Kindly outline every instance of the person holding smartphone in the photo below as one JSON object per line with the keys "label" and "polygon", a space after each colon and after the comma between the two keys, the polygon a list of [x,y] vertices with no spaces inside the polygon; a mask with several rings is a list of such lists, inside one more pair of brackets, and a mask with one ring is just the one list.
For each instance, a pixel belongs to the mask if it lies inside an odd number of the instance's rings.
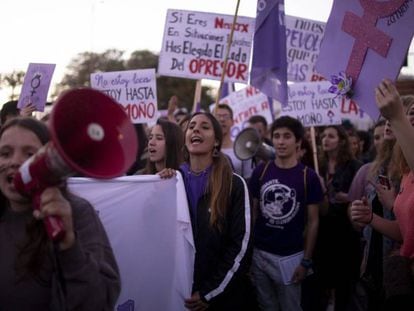
{"label": "person holding smartphone", "polygon": [[[404,108],[400,97],[396,88],[391,81],[386,79],[379,84],[375,91],[377,103],[382,115],[389,120],[398,144],[399,145],[397,155],[401,160],[396,163],[400,163],[400,169],[402,176],[401,186],[393,205],[396,218],[395,220],[388,220],[375,213],[364,200],[354,200],[351,205],[350,212],[351,219],[355,225],[362,228],[369,225],[377,231],[397,241],[401,242],[400,256],[394,256],[408,268],[397,277],[404,278],[410,283],[407,288],[413,291],[414,279],[414,181],[414,150],[411,145],[414,140],[414,104],[404,113]],[[385,302],[391,304],[393,309],[404,310],[414,310],[414,292],[410,293],[407,292],[406,295],[399,295],[394,300]],[[408,276],[412,280],[407,280]],[[413,102],[414,97],[411,97]]]}
{"label": "person holding smartphone", "polygon": [[[399,184],[400,176],[392,180],[387,176],[395,143],[395,138],[385,119],[381,119],[375,125],[373,130],[374,142],[374,147],[376,152],[376,156],[373,162],[363,165],[356,174],[352,182],[348,195],[349,203],[358,200],[364,200],[374,212],[389,219],[394,219],[393,213],[388,208],[384,206],[379,198],[377,189],[383,184],[388,188],[385,192],[390,193],[393,200]],[[383,238],[382,234],[372,230],[369,225],[362,231],[364,244],[364,249],[361,267],[361,278],[359,283],[363,285],[366,294],[364,300],[368,307],[368,310],[380,310],[384,301],[383,288],[382,284],[383,280],[383,255],[389,254],[394,245],[391,239]],[[359,226],[355,229],[360,230]]]}

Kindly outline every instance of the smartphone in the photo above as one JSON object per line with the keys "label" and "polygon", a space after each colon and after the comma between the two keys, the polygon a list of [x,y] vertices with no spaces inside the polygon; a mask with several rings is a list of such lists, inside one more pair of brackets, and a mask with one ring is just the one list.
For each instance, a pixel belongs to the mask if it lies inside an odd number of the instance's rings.
{"label": "smartphone", "polygon": [[379,183],[382,185],[387,187],[387,189],[391,189],[391,185],[390,180],[387,176],[383,175],[378,175]]}

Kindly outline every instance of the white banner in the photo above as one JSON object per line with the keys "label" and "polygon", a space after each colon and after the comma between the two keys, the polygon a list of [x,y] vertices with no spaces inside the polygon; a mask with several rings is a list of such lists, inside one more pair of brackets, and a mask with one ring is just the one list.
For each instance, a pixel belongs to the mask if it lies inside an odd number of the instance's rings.
{"label": "white banner", "polygon": [[[162,47],[160,53],[158,71],[161,75],[181,77],[193,79],[206,79],[220,80],[222,73],[227,44],[233,21],[233,15],[227,15],[169,9],[167,13]],[[254,30],[254,18],[238,16],[228,61],[225,81],[243,83],[247,83],[251,49]]]}
{"label": "white banner", "polygon": [[296,82],[305,82],[314,80],[316,59],[318,58],[321,44],[324,34],[326,23],[292,16],[285,15],[286,29],[286,40],[288,71],[288,80]]}
{"label": "white banner", "polygon": [[112,72],[101,72],[91,74],[91,87],[99,90],[115,99],[118,103],[122,104],[125,111],[133,123],[140,123],[155,122],[158,116],[157,107],[157,95],[155,69],[144,69],[140,70],[136,70]]}
{"label": "white banner", "polygon": [[288,115],[299,120],[305,127],[312,126],[324,126],[336,124],[340,124],[341,120],[339,110],[341,97],[335,97],[338,95],[327,92],[332,83],[326,81],[322,81],[318,82],[306,82],[289,85],[288,98],[288,104],[281,107],[280,116]]}
{"label": "white banner", "polygon": [[98,211],[107,233],[120,269],[122,288],[115,310],[164,310],[169,311],[184,310],[184,299],[190,297],[193,277],[193,268],[195,251],[188,207],[183,181],[179,173],[176,179],[161,180],[157,175],[147,175],[122,177],[110,180],[97,180],[85,178],[70,178],[68,182],[70,190],[74,193],[88,200]]}

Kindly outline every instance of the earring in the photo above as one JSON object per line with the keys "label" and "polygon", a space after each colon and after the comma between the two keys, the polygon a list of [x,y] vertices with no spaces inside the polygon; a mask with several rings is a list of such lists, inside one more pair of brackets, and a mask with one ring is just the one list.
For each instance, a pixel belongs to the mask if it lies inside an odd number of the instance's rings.
{"label": "earring", "polygon": [[214,147],[212,156],[215,158],[219,157],[219,152],[217,147],[219,146],[215,145]]}

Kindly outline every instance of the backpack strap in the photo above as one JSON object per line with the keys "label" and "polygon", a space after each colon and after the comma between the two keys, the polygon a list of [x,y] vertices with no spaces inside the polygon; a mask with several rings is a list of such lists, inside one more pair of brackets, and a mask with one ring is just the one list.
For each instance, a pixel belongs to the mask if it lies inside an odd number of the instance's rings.
{"label": "backpack strap", "polygon": [[304,175],[303,173],[304,177],[304,190],[305,198],[305,202],[307,202],[307,197],[308,199],[307,192],[307,167],[306,165],[303,171]]}
{"label": "backpack strap", "polygon": [[265,174],[270,163],[270,161],[267,161],[261,174],[259,178],[259,183],[261,184],[262,181]]}

